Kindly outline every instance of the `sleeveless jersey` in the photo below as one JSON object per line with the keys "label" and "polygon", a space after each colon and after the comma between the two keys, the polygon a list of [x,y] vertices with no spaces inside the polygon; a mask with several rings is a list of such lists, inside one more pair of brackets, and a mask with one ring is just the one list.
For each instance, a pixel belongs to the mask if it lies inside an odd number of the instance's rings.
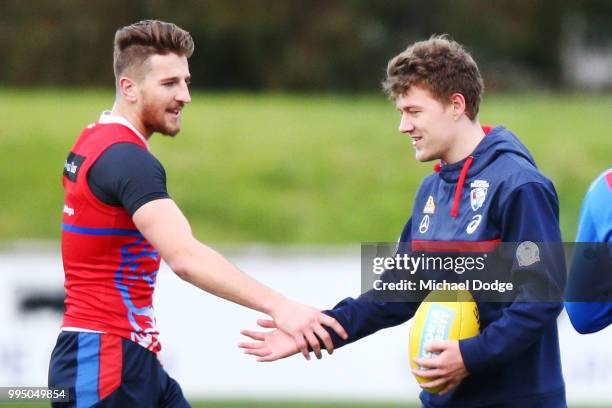
{"label": "sleeveless jersey", "polygon": [[87,180],[88,171],[102,153],[114,143],[133,143],[147,150],[145,142],[131,129],[121,124],[99,122],[87,127],[81,134],[72,148],[64,165],[63,182],[65,196],[62,227],[62,255],[65,274],[66,308],[63,323],[64,328],[71,327],[114,334],[131,340],[153,352],[161,350],[153,309],[152,300],[160,259],[158,253],[137,229],[127,211],[122,207],[115,207],[105,204],[96,198],[90,189]]}

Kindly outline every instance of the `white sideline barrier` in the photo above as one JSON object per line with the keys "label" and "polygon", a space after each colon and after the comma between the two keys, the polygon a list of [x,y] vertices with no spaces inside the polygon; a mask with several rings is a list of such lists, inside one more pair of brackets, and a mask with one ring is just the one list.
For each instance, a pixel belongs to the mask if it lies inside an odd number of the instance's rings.
{"label": "white sideline barrier", "polygon": [[[168,372],[177,379],[188,397],[195,398],[338,400],[382,400],[417,401],[419,389],[409,370],[407,351],[409,323],[383,331],[339,350],[334,355],[307,362],[300,355],[274,363],[257,363],[237,349],[237,343],[243,340],[238,331],[242,328],[256,328],[255,321],[260,314],[219,299],[194,288],[179,279],[163,264],[156,289],[155,306],[163,349],[161,357]],[[19,309],[24,298],[34,293],[62,291],[63,275],[59,251],[31,249],[0,252],[0,382],[0,386],[42,386],[47,384],[48,360],[58,332],[62,316],[49,310],[25,313]],[[330,307],[346,296],[357,296],[360,289],[360,269],[359,246],[337,250],[252,248],[239,251],[224,251],[232,261],[253,276],[294,299],[324,308]],[[559,319],[562,359],[569,404],[612,404],[612,328],[592,335],[582,336],[573,331],[565,313]]]}

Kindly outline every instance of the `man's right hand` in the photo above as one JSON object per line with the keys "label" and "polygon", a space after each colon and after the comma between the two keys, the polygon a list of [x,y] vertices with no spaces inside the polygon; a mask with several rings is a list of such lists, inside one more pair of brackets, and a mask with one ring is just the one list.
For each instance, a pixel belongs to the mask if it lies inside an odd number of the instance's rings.
{"label": "man's right hand", "polygon": [[322,356],[319,338],[323,343],[329,354],[332,354],[334,347],[331,337],[327,331],[323,326],[331,327],[342,339],[347,339],[348,335],[343,327],[333,318],[322,313],[317,309],[288,299],[284,299],[275,306],[269,314],[274,319],[275,327],[283,331],[292,337],[298,349],[308,361],[310,359],[309,350],[309,344],[319,360]]}

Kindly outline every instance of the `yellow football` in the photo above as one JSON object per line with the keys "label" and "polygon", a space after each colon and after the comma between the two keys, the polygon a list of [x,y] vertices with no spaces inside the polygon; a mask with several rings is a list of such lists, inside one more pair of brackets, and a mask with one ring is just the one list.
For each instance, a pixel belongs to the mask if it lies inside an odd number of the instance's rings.
{"label": "yellow football", "polygon": [[[434,358],[438,353],[425,352],[425,345],[436,340],[459,340],[469,338],[478,335],[480,326],[477,306],[470,292],[465,290],[457,291],[433,291],[426,297],[417,310],[413,318],[410,332],[409,347],[410,363],[412,368],[418,368],[413,358]],[[414,376],[419,383],[424,383],[432,380],[418,376]],[[443,389],[443,385],[427,391],[434,393],[438,393]]]}

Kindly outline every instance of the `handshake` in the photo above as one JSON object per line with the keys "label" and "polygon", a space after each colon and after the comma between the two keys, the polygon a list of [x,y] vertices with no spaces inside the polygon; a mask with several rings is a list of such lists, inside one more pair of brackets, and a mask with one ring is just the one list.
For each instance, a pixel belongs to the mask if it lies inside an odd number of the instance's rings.
{"label": "handshake", "polygon": [[332,355],[334,347],[331,336],[325,326],[333,330],[337,335],[346,340],[348,335],[343,327],[333,318],[312,307],[289,300],[284,300],[270,312],[272,319],[260,319],[256,321],[260,327],[274,330],[266,331],[241,330],[241,334],[248,337],[254,341],[242,342],[238,345],[246,354],[256,356],[259,362],[269,362],[284,358],[301,352],[306,359],[310,360],[310,351],[313,351],[318,359],[322,358],[321,343],[328,353]]}

